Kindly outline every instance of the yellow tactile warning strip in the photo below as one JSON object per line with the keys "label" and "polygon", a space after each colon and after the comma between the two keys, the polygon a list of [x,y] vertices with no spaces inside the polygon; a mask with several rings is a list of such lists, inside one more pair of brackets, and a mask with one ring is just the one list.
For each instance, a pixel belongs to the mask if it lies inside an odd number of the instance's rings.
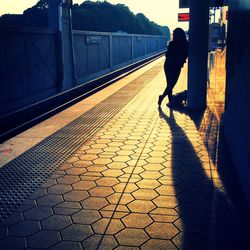
{"label": "yellow tactile warning strip", "polygon": [[129,101],[148,84],[148,81],[152,80],[160,71],[163,65],[160,63],[147,71],[137,78],[129,83],[119,90],[67,125],[55,133],[51,135],[0,169],[0,181],[1,185],[0,196],[0,220],[4,219],[12,212],[14,208],[18,207],[25,198],[33,192],[60,166],[87,140],[90,138],[112,118]]}
{"label": "yellow tactile warning strip", "polygon": [[127,75],[125,74],[123,75],[124,77],[111,85],[94,94],[64,110],[29,129],[10,139],[1,144],[0,145],[0,167],[4,166],[9,162],[34,146],[46,138],[50,136],[77,118],[81,116],[89,110],[122,88],[130,82],[134,80],[147,71],[156,65],[164,59],[160,58]]}
{"label": "yellow tactile warning strip", "polygon": [[[215,165],[211,160],[195,123],[189,116],[184,113],[169,110],[162,103],[162,109],[157,108],[157,98],[165,84],[164,74],[162,70],[157,76],[148,80],[148,84],[115,115],[107,123],[100,127],[93,137],[84,143],[76,153],[61,167],[0,226],[1,235],[0,246],[9,249],[37,248],[42,249],[108,249],[143,249],[162,249],[166,250],[177,249],[193,250],[224,249],[237,249],[238,243],[238,237],[229,237],[233,230],[237,228],[234,223],[234,210],[221,181]],[[177,86],[178,92],[183,86]]]}

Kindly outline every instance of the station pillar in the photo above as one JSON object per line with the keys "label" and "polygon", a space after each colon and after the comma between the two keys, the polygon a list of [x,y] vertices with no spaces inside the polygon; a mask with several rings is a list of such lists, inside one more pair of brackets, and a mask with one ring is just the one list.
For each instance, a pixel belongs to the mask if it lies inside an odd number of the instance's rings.
{"label": "station pillar", "polygon": [[188,72],[188,108],[193,109],[206,109],[207,82],[207,76],[208,68],[207,70],[208,50],[208,45],[209,23],[209,0],[191,0],[190,3],[190,14],[189,37],[189,49]]}
{"label": "station pillar", "polygon": [[59,71],[60,91],[64,91],[69,89],[75,86],[76,79],[75,75],[75,71],[73,43],[72,24],[71,18],[71,14],[72,0],[49,0],[48,21],[50,28],[58,32],[58,37],[57,42],[59,62]]}

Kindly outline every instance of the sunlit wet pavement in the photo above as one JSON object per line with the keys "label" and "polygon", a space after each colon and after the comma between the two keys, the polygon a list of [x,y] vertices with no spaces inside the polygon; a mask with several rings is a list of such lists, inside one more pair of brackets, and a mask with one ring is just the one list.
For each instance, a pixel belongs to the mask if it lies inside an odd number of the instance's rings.
{"label": "sunlit wet pavement", "polygon": [[[247,245],[247,226],[244,220],[245,213],[240,198],[235,200],[237,196],[237,185],[229,178],[221,178],[221,174],[228,171],[222,156],[220,172],[218,172],[218,156],[217,145],[218,125],[211,110],[194,114],[184,109],[169,110],[163,102],[161,109],[157,107],[158,96],[165,86],[165,77],[162,69],[164,61],[160,61],[155,67],[154,75],[144,88],[117,113],[84,142],[76,152],[59,168],[0,225],[0,249],[108,249],[189,249],[193,250],[220,249],[249,249]],[[181,91],[185,88],[185,71],[176,88],[176,92]],[[226,186],[231,186],[230,194]],[[135,81],[135,88],[139,82]]]}

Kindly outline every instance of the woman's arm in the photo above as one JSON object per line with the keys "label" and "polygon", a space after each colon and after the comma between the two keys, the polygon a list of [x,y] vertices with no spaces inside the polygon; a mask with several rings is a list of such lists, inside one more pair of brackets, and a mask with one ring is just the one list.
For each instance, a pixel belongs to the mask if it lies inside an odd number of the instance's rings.
{"label": "woman's arm", "polygon": [[173,42],[171,41],[168,46],[167,50],[165,54],[166,57],[170,56],[172,54],[173,46]]}

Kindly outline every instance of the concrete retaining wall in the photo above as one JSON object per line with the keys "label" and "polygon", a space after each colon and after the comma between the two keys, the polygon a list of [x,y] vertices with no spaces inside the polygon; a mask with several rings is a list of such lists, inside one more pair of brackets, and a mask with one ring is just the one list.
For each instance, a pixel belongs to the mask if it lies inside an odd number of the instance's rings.
{"label": "concrete retaining wall", "polygon": [[[62,76],[63,72],[62,68],[62,49],[60,43],[59,34],[49,29],[19,28],[1,27],[0,51],[1,55],[0,60],[0,115],[5,115],[43,100],[61,92],[62,90]],[[73,31],[74,61],[72,63],[75,73],[76,83],[72,83],[71,87],[78,86],[103,75],[160,52],[166,49],[167,42],[166,37],[139,35],[133,35],[114,33],[108,33]]]}
{"label": "concrete retaining wall", "polygon": [[77,84],[81,84],[89,80],[93,79],[106,73],[108,73],[137,61],[143,59],[166,49],[167,41],[166,37],[158,36],[137,35],[113,33],[93,32],[77,31],[73,31],[74,54],[75,60],[75,71]]}
{"label": "concrete retaining wall", "polygon": [[26,106],[46,98],[58,92],[58,70],[57,57],[56,33],[50,30],[27,29],[13,28],[1,28],[0,31],[1,35],[0,44],[0,96],[0,114],[4,114]]}

